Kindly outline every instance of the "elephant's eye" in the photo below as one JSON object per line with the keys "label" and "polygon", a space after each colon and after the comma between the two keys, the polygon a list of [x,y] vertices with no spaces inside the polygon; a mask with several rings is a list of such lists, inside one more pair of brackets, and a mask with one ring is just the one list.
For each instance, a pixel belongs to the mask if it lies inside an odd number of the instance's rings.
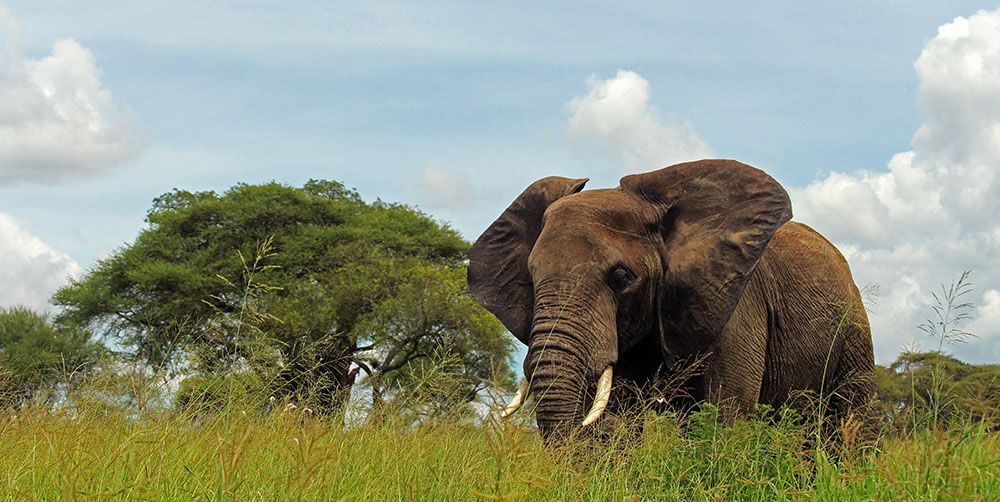
{"label": "elephant's eye", "polygon": [[618,265],[610,270],[608,274],[607,281],[610,287],[614,290],[619,292],[625,289],[635,281],[636,277],[633,272],[623,265]]}

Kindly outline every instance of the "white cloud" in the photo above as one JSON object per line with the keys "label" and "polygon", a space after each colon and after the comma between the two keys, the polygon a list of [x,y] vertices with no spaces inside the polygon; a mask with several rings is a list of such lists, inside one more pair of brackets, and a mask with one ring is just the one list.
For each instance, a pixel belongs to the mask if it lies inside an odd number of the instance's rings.
{"label": "white cloud", "polygon": [[457,208],[466,207],[471,202],[473,191],[471,184],[463,178],[438,165],[428,165],[422,171],[416,181],[426,195],[424,205],[430,208],[442,208],[446,207]]}
{"label": "white cloud", "polygon": [[[1000,325],[1000,291],[991,288],[984,293],[978,307],[978,317],[967,327],[967,331],[974,333],[995,333]],[[994,362],[1000,361],[1000,337],[994,336],[973,340],[972,346],[958,348],[956,351],[967,360],[975,356],[974,352],[980,354],[978,359]]]}
{"label": "white cloud", "polygon": [[926,43],[914,66],[920,82],[918,98],[928,120],[913,135],[912,150],[893,155],[885,172],[835,173],[800,190],[791,190],[797,219],[814,226],[845,250],[858,283],[878,283],[883,294],[871,318],[878,357],[883,362],[893,359],[902,346],[918,341],[923,348],[937,347],[914,327],[930,315],[931,292],[957,278],[963,269],[971,269],[974,286],[985,293],[979,302],[977,317],[967,328],[981,338],[970,341],[968,345],[949,348],[969,361],[1000,361],[1000,150],[1000,9],[959,18],[939,28],[937,36]]}
{"label": "white cloud", "polygon": [[573,99],[568,105],[572,115],[569,119],[567,132],[571,139],[581,143],[592,143],[605,150],[623,163],[628,172],[650,170],[680,162],[710,157],[711,151],[708,145],[698,136],[690,122],[670,115],[664,118],[650,102],[649,82],[633,71],[619,70],[613,79],[601,80],[591,76],[587,82],[589,90],[586,96]]}
{"label": "white cloud", "polygon": [[102,173],[137,153],[138,145],[126,116],[115,106],[110,92],[102,86],[93,54],[73,39],[54,41],[52,55],[36,60],[24,57],[19,46],[20,24],[0,6],[0,31],[5,37],[0,48],[0,185],[18,181],[29,181],[51,183],[74,177],[84,177]]}
{"label": "white cloud", "polygon": [[0,290],[0,306],[23,305],[40,310],[48,309],[48,298],[71,277],[80,277],[81,267],[68,255],[55,251],[31,233],[11,216],[5,213],[0,213],[0,282],[3,286]]}

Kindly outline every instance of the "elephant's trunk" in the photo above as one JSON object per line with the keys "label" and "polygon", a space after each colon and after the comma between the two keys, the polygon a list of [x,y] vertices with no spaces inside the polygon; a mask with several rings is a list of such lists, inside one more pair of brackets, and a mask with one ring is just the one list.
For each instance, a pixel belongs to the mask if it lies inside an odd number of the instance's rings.
{"label": "elephant's trunk", "polygon": [[[611,373],[607,371],[617,360],[617,336],[615,328],[613,310],[596,308],[601,303],[597,297],[585,301],[588,295],[579,291],[574,295],[552,294],[543,290],[536,295],[536,306],[529,348],[524,367],[536,405],[535,411],[539,429],[545,437],[568,434],[575,428],[598,419],[609,397]],[[603,388],[598,392],[599,379]]]}

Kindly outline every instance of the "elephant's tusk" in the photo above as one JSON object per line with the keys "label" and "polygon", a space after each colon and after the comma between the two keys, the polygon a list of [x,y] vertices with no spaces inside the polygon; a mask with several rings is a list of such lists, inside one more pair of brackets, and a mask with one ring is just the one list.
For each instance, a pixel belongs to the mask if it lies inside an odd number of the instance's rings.
{"label": "elephant's tusk", "polygon": [[597,390],[593,404],[591,409],[583,421],[582,426],[587,426],[599,419],[603,413],[609,401],[611,391],[613,374],[612,367],[609,366],[602,374],[597,384]]}
{"label": "elephant's tusk", "polygon": [[517,411],[522,405],[529,391],[528,381],[523,380],[511,401],[504,409],[500,416],[501,419],[505,419]]}

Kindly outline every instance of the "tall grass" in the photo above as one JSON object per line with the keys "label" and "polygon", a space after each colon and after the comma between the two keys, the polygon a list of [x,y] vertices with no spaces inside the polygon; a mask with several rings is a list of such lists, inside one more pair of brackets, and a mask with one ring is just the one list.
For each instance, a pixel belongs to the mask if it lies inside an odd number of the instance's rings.
{"label": "tall grass", "polygon": [[546,449],[536,431],[520,422],[472,421],[443,417],[414,426],[409,418],[345,427],[337,420],[319,419],[298,408],[263,412],[258,404],[234,401],[220,410],[196,419],[192,414],[166,411],[137,417],[122,410],[81,406],[71,410],[33,407],[0,416],[0,491],[7,499],[32,500],[105,498],[247,500],[542,500],[612,500],[645,499],[743,500],[815,498],[825,500],[986,499],[1000,492],[1000,437],[975,424],[899,437],[884,437],[877,452],[866,456],[843,456],[836,462],[803,447],[809,434],[793,411],[761,409],[753,418],[726,427],[718,422],[716,409],[709,406],[687,417],[646,415],[643,441],[630,448],[609,448],[583,441]]}
{"label": "tall grass", "polygon": [[[962,343],[976,336],[962,329],[963,324],[972,319],[975,307],[973,303],[965,301],[972,289],[969,279],[970,271],[965,271],[947,288],[941,286],[941,295],[932,292],[934,303],[931,307],[935,315],[917,327],[938,342],[937,353],[942,354],[945,343]],[[930,417],[932,427],[937,428],[941,420],[943,409],[951,405],[952,396],[946,395],[943,384],[944,376],[940,367],[934,366],[931,373],[932,379],[931,388],[925,397],[930,405]]]}

